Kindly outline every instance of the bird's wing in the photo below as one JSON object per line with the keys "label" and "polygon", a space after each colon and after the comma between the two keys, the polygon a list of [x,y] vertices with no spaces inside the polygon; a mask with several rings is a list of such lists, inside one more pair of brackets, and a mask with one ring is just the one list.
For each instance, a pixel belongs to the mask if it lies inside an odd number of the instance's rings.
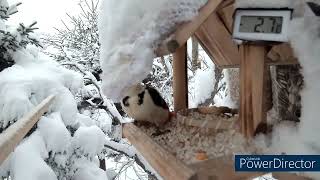
{"label": "bird's wing", "polygon": [[167,104],[165,100],[161,97],[160,93],[155,89],[151,87],[146,87],[146,88],[148,91],[155,105],[156,104],[158,106],[159,106],[165,109],[169,109]]}
{"label": "bird's wing", "polygon": [[312,2],[307,2],[307,3],[312,11],[313,11],[316,16],[320,16],[320,5]]}

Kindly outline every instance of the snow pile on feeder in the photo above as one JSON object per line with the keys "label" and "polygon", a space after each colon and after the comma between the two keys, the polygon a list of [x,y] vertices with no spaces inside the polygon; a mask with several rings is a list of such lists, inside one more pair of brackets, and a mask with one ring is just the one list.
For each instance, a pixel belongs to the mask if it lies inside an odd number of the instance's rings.
{"label": "snow pile on feeder", "polygon": [[120,100],[127,88],[142,81],[152,69],[153,58],[155,58],[154,50],[174,29],[176,25],[190,20],[197,14],[199,10],[208,0],[160,0],[156,1],[144,0],[109,0],[103,2],[100,14],[99,25],[99,30],[101,46],[101,61],[103,72],[103,89],[106,96],[116,101]]}

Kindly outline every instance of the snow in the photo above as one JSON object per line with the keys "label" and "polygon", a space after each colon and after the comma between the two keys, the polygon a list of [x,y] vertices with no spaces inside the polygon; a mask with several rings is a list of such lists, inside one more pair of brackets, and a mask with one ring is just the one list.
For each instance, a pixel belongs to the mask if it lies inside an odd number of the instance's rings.
{"label": "snow", "polygon": [[190,102],[194,103],[190,105],[193,107],[197,107],[199,103],[200,104],[204,102],[204,101],[211,97],[211,94],[214,89],[215,79],[214,66],[215,66],[213,62],[209,59],[207,59],[208,67],[209,68],[203,69],[197,69],[195,73],[194,82],[194,89],[195,97],[193,101]]}
{"label": "snow", "polygon": [[[106,159],[108,164],[111,164],[112,169],[107,169],[107,174],[110,179],[115,176],[114,171],[119,171],[124,169],[122,169],[123,165],[128,167],[126,171],[126,173],[123,173],[119,174],[118,178],[121,179],[127,179],[127,177],[131,179],[147,179],[147,177],[140,177],[142,176],[148,176],[144,170],[140,173],[137,173],[137,171],[141,171],[141,167],[135,163],[131,160],[134,164],[130,165],[128,165],[128,159],[126,158],[121,158],[120,160],[114,159]],[[116,142],[106,138],[105,145],[111,147],[115,150],[125,153],[128,157],[129,158],[133,158],[136,156],[142,163],[144,165],[146,170],[147,170],[153,174],[160,180],[162,180],[162,178],[152,167],[145,159],[132,145],[128,143],[126,139],[122,139],[120,142]],[[121,162],[122,159],[125,159],[125,161]],[[117,164],[121,164],[120,168]],[[112,171],[110,175],[108,171]]]}
{"label": "snow", "polygon": [[312,11],[308,8],[305,8],[305,6],[306,2],[310,2],[319,3],[319,0],[237,0],[235,4],[235,7],[238,8],[276,8],[274,9],[283,8],[287,8],[294,9],[293,14],[294,17],[310,16],[307,14],[311,12]]}
{"label": "snow", "polygon": [[127,88],[143,80],[152,69],[153,58],[155,58],[154,51],[157,44],[163,39],[166,34],[171,32],[177,24],[191,20],[197,13],[199,8],[205,4],[207,0],[161,0],[157,1],[141,0],[112,0],[108,1],[102,1],[101,10],[99,18],[99,29],[101,48],[101,63],[103,71],[103,91],[105,95],[115,101],[119,101]]}
{"label": "snow", "polygon": [[219,93],[219,94],[214,97],[215,106],[224,106],[232,108],[239,108],[239,104],[240,98],[239,99],[240,93],[240,87],[239,70],[237,69],[224,69],[223,72],[224,77],[223,78],[219,83],[221,84],[225,83],[225,89],[221,89]]}
{"label": "snow", "polygon": [[105,98],[104,104],[103,105],[107,106],[107,107],[110,112],[114,117],[118,118],[118,121],[119,119],[121,123],[123,119],[119,112],[112,101],[108,99]]}
{"label": "snow", "polygon": [[96,111],[95,109],[94,116],[93,114],[92,119],[95,119],[96,121],[97,126],[103,130],[105,132],[111,132],[112,124],[112,118],[110,116],[105,110],[101,109],[97,109]]}
{"label": "snow", "polygon": [[1,0],[0,2],[0,6],[7,7],[9,7],[9,5],[7,1],[8,0]]}
{"label": "snow", "polygon": [[95,125],[94,121],[87,115],[78,113],[77,116],[78,121],[80,126],[84,126],[89,127]]}
{"label": "snow", "polygon": [[[65,69],[30,45],[25,50],[21,49],[11,53],[16,63],[16,64],[0,72],[0,122],[1,128],[6,128],[7,125],[16,121],[50,95],[54,94],[55,98],[46,115],[42,117],[38,123],[38,129],[30,136],[25,138],[8,159],[0,168],[0,176],[6,176],[8,171],[13,179],[24,179],[28,180],[45,179],[51,180],[63,178],[67,176],[74,179],[80,173],[86,175],[87,179],[97,178],[102,179],[106,179],[106,174],[99,169],[98,166],[92,166],[93,158],[100,154],[102,150],[104,142],[104,133],[95,124],[94,120],[90,118],[85,118],[78,113],[76,101],[74,95],[83,85],[82,76],[75,72]],[[107,117],[106,113],[101,112],[102,116],[98,118],[101,125],[107,130],[111,128],[111,119],[101,119]],[[77,130],[72,138],[70,130],[66,127]],[[91,167],[85,170],[82,168],[89,166]]]}
{"label": "snow", "polygon": [[[201,69],[197,69],[194,74],[190,70],[188,71],[189,81],[188,87],[189,95],[189,108],[195,108],[211,98],[215,98],[211,102],[215,103],[207,105],[221,106],[225,106],[233,108],[238,108],[239,94],[239,71],[236,69],[224,69],[222,73],[223,75],[222,79],[218,81],[218,86],[217,90],[220,90],[212,97],[211,97],[214,90],[215,83],[217,82],[215,75],[215,65],[211,59],[199,44],[199,58],[202,58],[202,65]],[[188,55],[191,56],[192,51],[189,45],[188,48]],[[191,39],[189,39],[188,43],[191,44]]]}
{"label": "snow", "polygon": [[320,100],[319,92],[320,88],[318,81],[320,74],[320,67],[319,60],[320,54],[319,50],[320,44],[319,32],[320,24],[320,19],[315,17],[309,17],[311,18],[297,19],[292,22],[292,27],[295,31],[292,32],[291,37],[292,38],[291,42],[296,53],[303,68],[302,71],[306,85],[305,83],[305,88],[302,93],[302,114],[300,128],[300,132],[304,142],[310,146],[310,148],[320,149],[320,144],[317,137],[320,135],[318,130],[320,125],[316,117],[317,117],[318,111],[317,104]]}
{"label": "snow", "polygon": [[106,176],[106,172],[99,168],[95,163],[91,162],[85,162],[81,164],[78,171],[75,173],[74,180],[87,180],[91,179],[100,180],[108,180],[108,178]]}
{"label": "snow", "polygon": [[92,112],[88,111],[83,112],[83,114],[78,113],[77,118],[80,125],[80,126],[84,126],[88,127],[96,125],[102,130],[106,133],[109,132],[111,132],[112,126],[112,119],[108,113],[103,109],[93,109]]}
{"label": "snow", "polygon": [[[1,107],[0,112],[0,126],[5,127],[14,120],[22,117],[26,113],[31,110],[34,106],[28,99],[31,94],[29,84],[28,82],[23,82],[26,77],[22,71],[19,72],[23,68],[15,67],[0,72],[0,77],[2,77],[0,80],[1,87],[0,88],[0,99],[1,97],[0,106]],[[11,98],[14,94],[15,98]],[[17,70],[18,72],[14,71]]]}
{"label": "snow", "polygon": [[11,173],[12,179],[19,180],[41,180],[45,179],[50,180],[57,180],[56,176],[52,169],[45,163],[44,158],[48,158],[48,153],[45,146],[45,143],[38,131],[34,133],[17,147],[12,155],[11,164]]}
{"label": "snow", "polygon": [[46,148],[48,151],[52,151],[53,153],[58,152],[62,152],[66,150],[67,150],[69,143],[71,140],[71,136],[69,132],[65,126],[62,120],[60,112],[56,112],[51,114],[47,117],[42,117],[38,123],[38,128],[40,132],[41,136],[42,136],[46,143]]}
{"label": "snow", "polygon": [[91,97],[96,98],[94,97],[98,98],[99,97],[99,93],[97,91],[96,87],[92,84],[84,86],[81,90],[81,94],[83,97],[87,97],[89,98]]}
{"label": "snow", "polygon": [[[211,94],[214,89],[214,85],[216,81],[215,78],[215,73],[214,71],[215,65],[211,59],[203,49],[200,44],[199,46],[199,58],[203,56],[203,60],[202,64],[205,64],[206,66],[202,65],[201,69],[197,69],[194,73],[190,69],[188,72],[189,82],[188,86],[189,96],[189,108],[195,108],[199,106],[199,104],[204,103],[204,101],[211,97]],[[192,47],[188,45],[188,56],[192,57]],[[190,44],[192,43],[191,39],[189,39],[187,43]]]}
{"label": "snow", "polygon": [[102,150],[104,146],[104,142],[105,136],[103,132],[96,126],[91,126],[89,127],[80,127],[75,133],[73,140],[73,145],[76,149],[80,149],[84,154],[88,154],[90,158],[100,153]]}
{"label": "snow", "polygon": [[294,31],[290,34],[291,39],[291,43],[298,58],[302,66],[302,72],[304,76],[305,87],[301,95],[302,97],[302,110],[301,123],[299,127],[299,133],[301,138],[305,145],[309,147],[312,150],[317,150],[318,153],[320,153],[320,144],[318,138],[320,136],[319,127],[320,129],[320,124],[317,117],[319,111],[318,104],[320,101],[319,91],[320,89],[320,85],[318,82],[320,75],[320,62],[319,64],[320,51],[319,53],[320,43],[319,31],[320,25],[320,18],[316,17],[306,17],[304,18],[299,18],[292,22],[292,26],[291,26]]}
{"label": "snow", "polygon": [[136,150],[132,145],[123,143],[120,143],[106,139],[105,141],[105,145],[106,145],[115,149],[119,151],[123,152],[129,156],[130,157],[134,157],[136,154]]}
{"label": "snow", "polygon": [[82,79],[80,75],[74,72],[64,69],[57,64],[40,53],[35,55],[27,51],[21,51],[14,52],[13,56],[16,62],[16,64],[10,68],[5,69],[4,71],[0,72],[1,79],[0,80],[1,87],[0,88],[0,97],[2,100],[0,103],[2,108],[0,108],[0,125],[5,126],[9,123],[22,117],[22,115],[29,111],[47,97],[52,94],[56,95],[56,97],[51,110],[61,112],[62,118],[66,125],[75,125],[75,116],[77,113],[76,103],[70,90],[74,91],[78,88],[82,86]]}

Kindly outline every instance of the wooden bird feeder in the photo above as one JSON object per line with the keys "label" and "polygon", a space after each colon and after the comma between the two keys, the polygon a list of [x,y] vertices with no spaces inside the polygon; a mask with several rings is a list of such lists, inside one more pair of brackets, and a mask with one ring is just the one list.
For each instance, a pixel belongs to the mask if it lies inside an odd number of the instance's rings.
{"label": "wooden bird feeder", "polygon": [[[233,41],[232,34],[234,7],[234,0],[208,0],[207,4],[199,10],[198,15],[190,22],[180,25],[172,35],[160,45],[156,52],[158,56],[173,54],[173,84],[174,110],[177,112],[181,110],[188,109],[188,90],[187,67],[187,40],[194,35],[212,60],[219,68],[240,68],[240,100],[239,119],[241,126],[241,133],[247,138],[252,138],[257,127],[261,123],[266,122],[266,103],[267,75],[270,65],[278,65],[297,64],[298,62],[293,53],[292,49],[288,43],[282,43],[275,45],[258,45],[248,44],[238,45]],[[125,124],[123,127],[123,136],[127,138],[137,149],[157,172],[165,179],[199,179],[203,180],[208,179],[249,179],[262,175],[262,173],[238,173],[234,172],[232,157],[225,157],[213,159],[196,164],[187,166],[156,143],[133,124]],[[304,178],[283,173],[274,175],[280,179],[304,179]],[[201,158],[205,156],[201,153]]]}
{"label": "wooden bird feeder", "polygon": [[[266,98],[265,94],[267,89],[266,76],[269,65],[297,64],[297,60],[293,54],[289,44],[284,43],[276,45],[254,45],[246,44],[238,46],[232,39],[232,34],[234,7],[234,0],[208,0],[207,4],[199,10],[199,14],[190,22],[180,25],[172,35],[160,45],[156,52],[158,56],[161,56],[172,53],[174,58],[173,65],[173,78],[174,110],[177,111],[188,109],[188,91],[187,68],[187,40],[194,34],[206,52],[217,66],[221,68],[240,68],[240,100],[239,119],[241,126],[241,132],[245,137],[249,138],[253,137],[255,130],[259,124],[266,121]],[[207,160],[196,164],[186,165],[155,142],[147,135],[136,126],[132,124],[123,124],[123,136],[129,140],[160,176],[167,180],[230,180],[251,179],[262,175],[264,173],[238,173],[234,171],[234,166],[233,157],[227,156]],[[24,117],[1,134],[0,143],[0,164],[4,161],[26,134],[39,119],[46,110],[53,100],[55,96],[50,96],[45,100],[31,112]],[[282,173],[278,173],[273,176],[278,179],[291,179],[300,180],[305,178],[290,174]],[[196,158],[203,160],[207,159],[207,153],[199,151]],[[199,127],[199,122],[185,122]],[[216,127],[216,122],[211,122],[208,126]],[[228,124],[222,124],[223,128],[227,128]],[[212,111],[204,108],[200,111]]]}

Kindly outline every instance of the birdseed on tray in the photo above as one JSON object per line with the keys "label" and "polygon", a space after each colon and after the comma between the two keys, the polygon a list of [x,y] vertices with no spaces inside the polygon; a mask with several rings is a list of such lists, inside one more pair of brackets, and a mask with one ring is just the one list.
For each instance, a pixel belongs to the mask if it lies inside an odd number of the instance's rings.
{"label": "birdseed on tray", "polygon": [[[187,116],[181,115],[178,114],[177,118],[174,118],[163,127],[160,130],[154,126],[150,125],[144,126],[139,126],[141,130],[151,137],[153,140],[166,150],[170,152],[178,158],[187,164],[195,163],[199,161],[236,153],[252,153],[257,152],[257,149],[250,143],[238,132],[233,128],[232,124],[238,120],[238,116],[230,116],[210,114],[205,114],[194,111],[193,112],[189,112]],[[232,125],[227,129],[219,129],[219,128],[208,130],[208,128],[202,126],[198,127],[192,126],[185,122],[189,122],[192,121],[222,121],[222,123],[228,122]]]}

